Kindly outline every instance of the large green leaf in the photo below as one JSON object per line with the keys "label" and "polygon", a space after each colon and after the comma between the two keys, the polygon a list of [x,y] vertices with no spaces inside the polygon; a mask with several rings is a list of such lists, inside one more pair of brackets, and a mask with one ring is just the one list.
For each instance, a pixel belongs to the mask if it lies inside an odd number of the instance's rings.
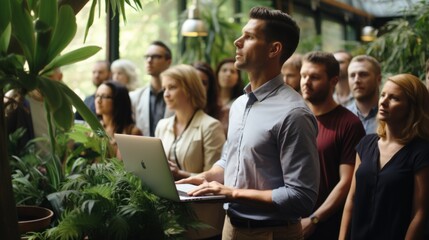
{"label": "large green leaf", "polygon": [[30,70],[35,73],[37,73],[49,62],[48,57],[48,49],[52,33],[52,29],[49,25],[42,21],[38,20],[37,19],[35,23],[36,39],[36,43],[34,60],[34,64],[33,64],[31,69]]}
{"label": "large green leaf", "polygon": [[39,77],[39,88],[45,100],[49,104],[49,109],[52,113],[53,119],[56,126],[64,131],[68,131],[72,127],[74,119],[74,116],[71,103],[68,98],[64,96],[64,94],[61,90],[61,86],[66,86],[61,82],[42,77]]}
{"label": "large green leaf", "polygon": [[33,57],[35,45],[35,38],[32,18],[29,12],[25,1],[11,0],[12,18],[12,33],[16,38],[19,43],[22,50],[31,68],[33,64]]}
{"label": "large green leaf", "polygon": [[[0,0],[0,7],[1,5],[0,12],[0,35],[3,35],[4,32],[9,25],[11,20],[11,13],[10,0]],[[1,51],[2,51],[1,47],[0,50]]]}
{"label": "large green leaf", "polygon": [[19,71],[24,72],[24,67],[25,59],[22,55],[10,54],[4,57],[0,57],[0,69],[6,74],[11,74],[16,75],[16,71],[17,73]]}
{"label": "large green leaf", "polygon": [[57,0],[41,0],[39,3],[39,20],[45,23],[51,27],[53,30],[56,26],[57,22],[58,9]]}
{"label": "large green leaf", "polygon": [[59,16],[62,16],[58,20],[49,46],[48,55],[49,60],[53,59],[59,55],[72,40],[76,34],[77,28],[75,16],[72,8],[68,5],[62,5],[59,11]]}
{"label": "large green leaf", "polygon": [[8,49],[11,36],[11,32],[12,30],[10,22],[3,31],[0,31],[0,53],[6,53],[7,49]]}
{"label": "large green leaf", "polygon": [[67,97],[70,102],[76,109],[84,119],[95,132],[100,136],[107,136],[102,125],[93,113],[85,104],[80,97],[67,86],[63,84],[59,84],[58,86],[61,92]]}
{"label": "large green leaf", "polygon": [[44,97],[44,98],[48,103],[52,111],[55,111],[63,105],[63,96],[56,84],[57,81],[42,77],[38,78],[39,85],[39,89]]}
{"label": "large green leaf", "polygon": [[26,71],[22,70],[17,70],[16,73],[17,77],[16,79],[18,83],[19,83],[21,87],[25,88],[25,90],[29,91],[33,90],[38,87],[39,82],[37,78],[37,75],[30,73],[29,75]]}
{"label": "large green leaf", "polygon": [[43,74],[53,70],[55,68],[70,64],[87,59],[97,53],[101,48],[97,46],[86,46],[72,51],[60,56],[58,56],[51,61],[45,68],[42,73]]}
{"label": "large green leaf", "polygon": [[51,61],[54,56],[51,56],[51,59],[48,59],[48,48],[50,44],[52,35],[57,22],[57,17],[58,11],[57,0],[44,0],[40,1],[39,8],[39,16],[35,23],[36,39],[35,57],[34,64],[34,69],[31,70],[34,72],[39,72],[47,63]]}
{"label": "large green leaf", "polygon": [[70,130],[74,122],[74,116],[72,106],[68,99],[69,98],[64,98],[62,102],[62,105],[57,109],[53,111],[53,115],[54,121],[56,126],[64,131],[66,131]]}

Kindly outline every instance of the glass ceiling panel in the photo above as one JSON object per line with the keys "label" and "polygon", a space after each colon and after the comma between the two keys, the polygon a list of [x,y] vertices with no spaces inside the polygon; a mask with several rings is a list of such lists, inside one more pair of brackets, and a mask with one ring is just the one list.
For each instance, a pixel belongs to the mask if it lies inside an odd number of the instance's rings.
{"label": "glass ceiling panel", "polygon": [[361,9],[377,17],[389,17],[398,16],[402,15],[403,10],[409,8],[422,0],[348,0],[344,0],[340,2],[348,3],[356,8]]}

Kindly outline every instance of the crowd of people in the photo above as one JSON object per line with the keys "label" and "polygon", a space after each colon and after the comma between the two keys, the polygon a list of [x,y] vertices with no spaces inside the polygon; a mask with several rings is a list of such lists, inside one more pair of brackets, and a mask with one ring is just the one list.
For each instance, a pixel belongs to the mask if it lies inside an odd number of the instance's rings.
{"label": "crowd of people", "polygon": [[[329,52],[315,51],[303,54],[295,53],[300,37],[300,30],[295,21],[286,13],[262,7],[255,7],[250,10],[249,20],[243,28],[241,35],[234,43],[236,50],[235,58],[223,59],[214,70],[208,63],[198,62],[191,65],[173,65],[171,49],[161,41],[151,42],[144,55],[146,72],[151,76],[148,86],[137,88],[138,80],[135,64],[123,58],[112,62],[98,60],[93,67],[92,80],[97,90],[83,101],[99,119],[111,139],[112,151],[111,156],[122,158],[114,139],[114,133],[159,137],[162,141],[175,181],[199,185],[188,195],[221,194],[226,196],[226,203],[193,204],[196,215],[202,222],[212,227],[198,231],[189,230],[187,236],[192,239],[420,239],[428,238],[429,214],[429,59],[426,64],[426,85],[414,75],[404,73],[388,76],[383,83],[381,65],[376,58],[366,55],[354,56],[346,51]],[[40,125],[31,111],[9,111],[9,131],[16,129],[17,115],[26,114],[25,122]],[[31,102],[34,96],[28,95],[25,107],[35,108]],[[33,129],[41,129],[30,124],[27,138],[34,136]],[[250,82],[244,87],[244,72]],[[77,112],[74,118],[83,120]]]}

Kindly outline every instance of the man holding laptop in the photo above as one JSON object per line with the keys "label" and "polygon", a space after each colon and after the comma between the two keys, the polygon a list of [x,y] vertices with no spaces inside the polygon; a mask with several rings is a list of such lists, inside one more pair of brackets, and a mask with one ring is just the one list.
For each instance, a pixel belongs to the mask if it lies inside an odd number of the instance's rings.
{"label": "man holding laptop", "polygon": [[300,95],[291,88],[284,85],[280,71],[283,62],[293,54],[299,42],[299,27],[288,15],[277,10],[271,10],[261,7],[255,7],[250,10],[250,19],[243,29],[242,34],[234,43],[237,49],[235,67],[248,73],[250,83],[245,89],[246,93],[234,102],[230,111],[230,125],[228,133],[228,144],[226,153],[210,170],[189,178],[178,181],[178,183],[192,183],[200,186],[187,193],[191,195],[204,195],[208,194],[225,195],[227,200],[225,207],[227,214],[223,230],[223,239],[303,239],[299,218],[309,215],[316,201],[319,187],[319,165],[316,145],[317,127],[316,120]]}

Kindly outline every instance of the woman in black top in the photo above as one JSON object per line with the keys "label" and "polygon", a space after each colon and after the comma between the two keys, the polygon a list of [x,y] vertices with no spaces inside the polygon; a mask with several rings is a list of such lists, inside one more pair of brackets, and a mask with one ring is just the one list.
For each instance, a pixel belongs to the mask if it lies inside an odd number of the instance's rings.
{"label": "woman in black top", "polygon": [[387,79],[382,91],[379,101],[379,108],[377,116],[378,124],[377,134],[366,135],[356,147],[357,152],[355,174],[346,203],[343,214],[340,235],[340,239],[421,239],[423,234],[428,211],[429,195],[429,117],[427,109],[429,105],[429,94],[423,83],[415,76],[408,74],[400,74]]}

